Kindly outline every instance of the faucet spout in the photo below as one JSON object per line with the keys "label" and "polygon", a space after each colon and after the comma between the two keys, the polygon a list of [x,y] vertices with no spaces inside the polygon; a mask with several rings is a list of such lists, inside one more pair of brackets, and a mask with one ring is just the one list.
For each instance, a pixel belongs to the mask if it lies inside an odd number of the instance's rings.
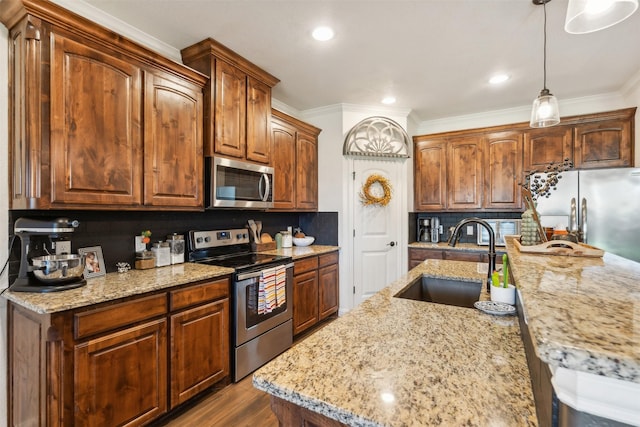
{"label": "faucet spout", "polygon": [[455,247],[460,237],[461,232],[464,226],[473,223],[479,224],[486,229],[489,235],[488,270],[486,288],[488,293],[490,290],[490,285],[492,272],[496,269],[495,233],[490,225],[483,219],[475,217],[470,217],[462,220],[456,225],[448,241],[448,246]]}

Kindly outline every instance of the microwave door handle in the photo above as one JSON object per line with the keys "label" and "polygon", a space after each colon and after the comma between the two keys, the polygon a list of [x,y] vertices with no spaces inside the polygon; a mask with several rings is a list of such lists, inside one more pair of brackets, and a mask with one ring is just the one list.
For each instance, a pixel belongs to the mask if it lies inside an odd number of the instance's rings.
{"label": "microwave door handle", "polygon": [[262,201],[267,201],[269,193],[270,193],[270,182],[268,174],[264,173],[263,173],[260,179],[259,186],[259,191],[260,197]]}

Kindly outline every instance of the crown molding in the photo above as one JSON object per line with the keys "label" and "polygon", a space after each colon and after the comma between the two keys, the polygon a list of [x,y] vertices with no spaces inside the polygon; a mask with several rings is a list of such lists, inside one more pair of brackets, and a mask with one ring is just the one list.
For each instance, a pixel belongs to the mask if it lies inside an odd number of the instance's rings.
{"label": "crown molding", "polygon": [[107,28],[140,44],[151,50],[176,62],[182,63],[182,59],[180,54],[180,50],[151,36],[144,32],[105,12],[82,0],[49,0],[52,2],[70,11]]}

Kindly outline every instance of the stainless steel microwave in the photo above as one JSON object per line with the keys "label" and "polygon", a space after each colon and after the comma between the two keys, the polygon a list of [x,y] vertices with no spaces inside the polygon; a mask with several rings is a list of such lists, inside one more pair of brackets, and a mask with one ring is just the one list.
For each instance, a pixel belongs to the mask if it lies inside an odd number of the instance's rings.
{"label": "stainless steel microwave", "polygon": [[[492,228],[495,235],[495,242],[496,246],[505,246],[505,236],[520,234],[521,219],[487,219],[485,220]],[[478,224],[477,227],[477,245],[489,245],[489,234],[485,228]]]}
{"label": "stainless steel microwave", "polygon": [[219,157],[209,157],[207,161],[207,179],[210,187],[207,208],[267,209],[273,207],[273,185],[274,171],[273,167]]}

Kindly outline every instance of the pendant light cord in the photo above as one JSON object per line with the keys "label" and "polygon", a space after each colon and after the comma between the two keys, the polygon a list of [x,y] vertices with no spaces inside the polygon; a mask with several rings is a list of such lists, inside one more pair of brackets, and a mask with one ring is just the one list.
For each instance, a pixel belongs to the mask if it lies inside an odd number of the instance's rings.
{"label": "pendant light cord", "polygon": [[546,3],[550,0],[543,0],[544,21],[543,40],[543,90],[547,91],[546,82],[546,64],[547,58],[546,54],[547,46],[547,24]]}

